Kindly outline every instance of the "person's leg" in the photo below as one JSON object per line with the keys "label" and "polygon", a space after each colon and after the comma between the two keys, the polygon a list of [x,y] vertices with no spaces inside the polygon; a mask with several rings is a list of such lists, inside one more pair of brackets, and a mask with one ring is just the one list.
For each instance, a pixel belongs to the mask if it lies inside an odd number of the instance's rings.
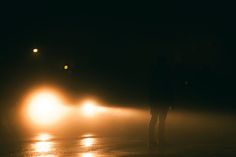
{"label": "person's leg", "polygon": [[158,113],[157,112],[153,112],[152,110],[151,114],[151,118],[149,124],[149,144],[152,145],[156,145],[156,126],[158,115]]}
{"label": "person's leg", "polygon": [[160,109],[159,116],[158,129],[157,133],[157,137],[159,144],[164,144],[165,142],[165,123],[168,111],[168,109],[162,109],[161,111]]}

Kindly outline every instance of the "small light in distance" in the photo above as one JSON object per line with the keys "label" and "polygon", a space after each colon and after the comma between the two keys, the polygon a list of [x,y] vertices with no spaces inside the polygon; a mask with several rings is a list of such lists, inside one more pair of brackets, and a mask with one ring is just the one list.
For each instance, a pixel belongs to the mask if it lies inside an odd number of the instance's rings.
{"label": "small light in distance", "polygon": [[36,48],[34,48],[33,51],[34,53],[38,53],[40,51]]}
{"label": "small light in distance", "polygon": [[68,70],[69,68],[69,66],[68,65],[64,65],[64,70]]}

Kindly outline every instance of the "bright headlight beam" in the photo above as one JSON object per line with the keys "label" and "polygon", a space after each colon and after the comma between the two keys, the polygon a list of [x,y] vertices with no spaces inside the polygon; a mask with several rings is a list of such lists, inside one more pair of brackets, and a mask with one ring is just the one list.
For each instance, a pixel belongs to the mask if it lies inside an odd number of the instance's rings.
{"label": "bright headlight beam", "polygon": [[97,114],[99,113],[106,112],[106,109],[104,107],[98,106],[96,102],[91,100],[87,101],[85,101],[82,105],[82,114],[83,114],[88,117],[92,117]]}
{"label": "bright headlight beam", "polygon": [[93,102],[87,101],[89,102],[85,102],[82,108],[83,114],[86,116],[93,116],[95,114],[96,110],[95,104]]}
{"label": "bright headlight beam", "polygon": [[41,125],[49,125],[55,123],[61,117],[63,112],[63,108],[61,103],[58,97],[52,93],[48,92],[41,92],[43,93],[39,93],[33,96],[29,102],[28,111],[29,118],[35,123]]}

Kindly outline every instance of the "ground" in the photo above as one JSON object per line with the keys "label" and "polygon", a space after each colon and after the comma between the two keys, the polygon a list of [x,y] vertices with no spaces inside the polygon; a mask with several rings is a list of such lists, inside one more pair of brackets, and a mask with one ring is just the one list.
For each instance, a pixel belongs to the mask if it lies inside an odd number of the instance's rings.
{"label": "ground", "polygon": [[[69,136],[71,137],[54,134],[38,134],[27,136],[14,140],[10,140],[5,136],[5,140],[1,140],[0,149],[0,156],[7,157],[111,157],[115,156],[120,157],[144,157],[148,156],[161,157],[220,157],[224,156],[231,157],[236,157],[236,140],[234,136],[235,131],[236,131],[234,123],[236,118],[234,116],[214,114],[200,112],[196,113],[191,112],[177,111],[170,112],[167,122],[167,129],[166,133],[169,145],[162,147],[157,147],[151,150],[148,148],[147,141],[147,130],[149,115],[147,109],[141,115],[145,117],[142,122],[138,117],[136,120],[140,122],[124,122],[124,120],[116,121],[116,125],[110,126],[111,127],[106,129],[111,132],[112,128],[116,134],[106,134],[104,129],[104,134],[101,134],[101,128],[95,128],[92,134],[84,134]],[[121,124],[122,121],[125,124]],[[134,125],[131,127],[128,125]],[[121,129],[116,129],[120,127]],[[103,126],[95,126],[99,127]]]}

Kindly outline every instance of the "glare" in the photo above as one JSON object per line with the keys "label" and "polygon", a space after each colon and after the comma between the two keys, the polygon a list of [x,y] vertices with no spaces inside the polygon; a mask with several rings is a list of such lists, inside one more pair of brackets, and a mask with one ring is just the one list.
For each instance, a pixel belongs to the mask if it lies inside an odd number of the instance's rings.
{"label": "glare", "polygon": [[102,113],[108,111],[104,108],[106,107],[97,106],[99,105],[94,101],[90,100],[89,101],[85,101],[82,106],[82,113],[86,116],[88,117],[92,117],[99,113]]}
{"label": "glare", "polygon": [[64,65],[64,70],[68,70],[69,68],[69,66],[68,65]]}
{"label": "glare", "polygon": [[51,139],[53,137],[49,134],[43,133],[44,134],[40,134],[37,138],[37,140],[42,141],[47,141]]}
{"label": "glare", "polygon": [[44,153],[52,151],[52,142],[38,142],[33,145],[34,151],[40,153]]}
{"label": "glare", "polygon": [[34,53],[37,53],[38,51],[37,47],[36,49],[35,47],[33,50]]}
{"label": "glare", "polygon": [[29,118],[36,124],[45,125],[53,124],[55,122],[59,120],[63,113],[64,108],[63,108],[61,103],[58,97],[52,93],[48,92],[41,92],[43,93],[39,93],[33,96],[29,102],[28,111]]}
{"label": "glare", "polygon": [[95,113],[95,106],[93,102],[86,102],[83,107],[83,113],[87,116],[93,116]]}
{"label": "glare", "polygon": [[83,138],[90,138],[94,136],[93,134],[86,134],[81,137]]}
{"label": "glare", "polygon": [[95,157],[93,153],[85,153],[81,155],[83,156],[81,157]]}
{"label": "glare", "polygon": [[94,145],[95,141],[94,138],[86,138],[81,141],[82,146],[86,147],[90,147]]}

